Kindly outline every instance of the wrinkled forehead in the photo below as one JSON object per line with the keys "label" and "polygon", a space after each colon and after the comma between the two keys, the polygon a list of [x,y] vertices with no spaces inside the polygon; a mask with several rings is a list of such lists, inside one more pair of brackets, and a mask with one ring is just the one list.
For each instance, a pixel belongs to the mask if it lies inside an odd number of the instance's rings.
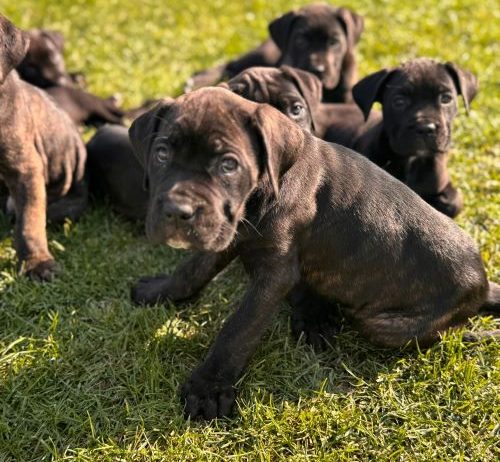
{"label": "wrinkled forehead", "polygon": [[297,27],[312,34],[316,33],[319,34],[331,34],[343,30],[342,26],[336,13],[329,8],[328,8],[311,11],[305,12],[297,22]]}
{"label": "wrinkled forehead", "polygon": [[168,116],[163,119],[159,136],[167,139],[178,147],[193,147],[212,146],[216,149],[221,143],[226,144],[240,143],[246,136],[245,121],[248,117],[248,113],[238,105],[232,102],[215,96],[204,98],[184,98],[175,103]]}
{"label": "wrinkled forehead", "polygon": [[283,72],[277,69],[271,69],[258,72],[248,72],[239,79],[231,84],[231,88],[243,93],[257,103],[267,103],[282,99],[287,96],[300,94],[296,86],[290,79],[285,76]]}
{"label": "wrinkled forehead", "polygon": [[412,64],[400,67],[389,80],[387,84],[388,89],[398,90],[401,89],[406,91],[428,93],[433,93],[445,91],[455,91],[453,80],[443,65],[436,63],[410,63]]}

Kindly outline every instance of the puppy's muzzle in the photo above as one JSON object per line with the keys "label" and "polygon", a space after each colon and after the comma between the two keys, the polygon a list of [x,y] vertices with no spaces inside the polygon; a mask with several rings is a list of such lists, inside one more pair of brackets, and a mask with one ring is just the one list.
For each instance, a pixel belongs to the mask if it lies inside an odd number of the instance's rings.
{"label": "puppy's muzzle", "polygon": [[408,129],[416,135],[420,137],[431,138],[436,138],[441,128],[439,123],[435,121],[429,120],[416,120],[409,125]]}
{"label": "puppy's muzzle", "polygon": [[164,216],[164,220],[170,224],[174,225],[189,224],[193,222],[196,213],[196,209],[193,204],[185,200],[174,200],[167,198],[161,199],[161,209]]}

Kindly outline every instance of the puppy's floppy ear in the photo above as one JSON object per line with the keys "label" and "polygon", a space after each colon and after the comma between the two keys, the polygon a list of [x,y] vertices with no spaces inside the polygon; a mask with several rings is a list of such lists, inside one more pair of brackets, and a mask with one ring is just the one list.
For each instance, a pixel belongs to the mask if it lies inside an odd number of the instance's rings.
{"label": "puppy's floppy ear", "polygon": [[448,72],[452,78],[458,94],[462,95],[462,96],[467,114],[469,113],[470,103],[476,95],[478,90],[478,82],[476,77],[470,72],[462,69],[453,63],[448,61],[445,65]]}
{"label": "puppy's floppy ear", "polygon": [[0,83],[2,83],[10,72],[12,70],[19,65],[24,58],[28,50],[29,44],[29,34],[19,29],[5,17],[0,14]]}
{"label": "puppy's floppy ear", "polygon": [[175,100],[169,98],[160,101],[156,106],[142,115],[136,118],[129,129],[129,136],[133,149],[135,155],[141,165],[144,169],[144,187],[147,191],[149,182],[148,177],[148,164],[151,147],[157,135],[162,121],[164,121]]}
{"label": "puppy's floppy ear", "polygon": [[315,116],[318,108],[321,103],[322,93],[322,83],[316,76],[309,72],[288,66],[283,64],[280,68],[284,75],[288,77],[295,85],[306,101],[311,117],[313,127],[312,128],[315,132]]}
{"label": "puppy's floppy ear", "polygon": [[46,30],[41,30],[42,35],[50,40],[62,54],[63,50],[64,52],[64,37],[62,33],[58,31]]}
{"label": "puppy's floppy ear", "polygon": [[299,16],[298,12],[291,11],[274,20],[270,23],[268,27],[270,35],[273,40],[278,47],[282,52],[285,50],[290,32],[293,24]]}
{"label": "puppy's floppy ear", "polygon": [[275,196],[277,199],[279,192],[279,181],[282,175],[292,166],[303,143],[304,138],[304,134],[303,130],[276,109],[267,104],[259,104],[252,117],[252,124],[255,130],[260,143],[260,151],[259,162],[261,170],[266,172],[271,186]]}
{"label": "puppy's floppy ear", "polygon": [[366,120],[367,120],[374,102],[382,102],[383,93],[383,89],[389,77],[393,72],[392,70],[384,69],[374,73],[366,77],[357,83],[352,89],[354,101],[355,101],[362,111]]}
{"label": "puppy's floppy ear", "polygon": [[352,48],[356,45],[359,40],[364,29],[364,20],[363,16],[359,15],[351,10],[347,8],[338,8],[337,13],[339,20],[345,31],[349,46]]}

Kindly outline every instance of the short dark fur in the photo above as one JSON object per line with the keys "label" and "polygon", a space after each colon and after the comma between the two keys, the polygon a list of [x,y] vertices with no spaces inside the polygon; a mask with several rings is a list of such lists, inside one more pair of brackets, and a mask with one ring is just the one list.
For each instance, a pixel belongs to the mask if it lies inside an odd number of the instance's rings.
{"label": "short dark fur", "polygon": [[96,126],[105,123],[121,123],[124,113],[116,104],[116,99],[112,97],[105,99],[100,98],[78,87],[82,79],[81,73],[67,73],[64,58],[64,38],[61,32],[42,29],[34,29],[26,32],[30,40],[30,44],[25,57],[17,66],[17,70],[21,78],[31,84],[47,91],[59,107],[63,109],[77,125],[84,125]]}
{"label": "short dark fur", "polygon": [[29,36],[0,15],[0,105],[2,109],[0,115],[0,175],[13,201],[16,215],[15,245],[21,270],[36,279],[46,280],[52,277],[56,269],[55,260],[48,250],[45,226],[46,218],[55,222],[62,222],[66,217],[77,219],[85,208],[87,200],[87,189],[83,180],[86,151],[77,129],[68,117],[40,90],[21,80],[14,69],[25,55],[29,42]]}
{"label": "short dark fur", "polygon": [[323,102],[348,102],[352,100],[351,88],[357,80],[354,50],[363,30],[363,18],[347,8],[335,8],[325,4],[312,4],[295,11],[291,11],[269,23],[270,38],[256,49],[238,59],[194,75],[186,87],[190,90],[215,83],[223,78],[231,78],[248,68],[256,66],[278,66],[283,64],[311,72],[319,77],[323,85]]}
{"label": "short dark fur", "polygon": [[105,123],[111,123],[118,124],[122,123],[125,114],[123,110],[118,107],[116,97],[111,97],[104,99],[99,97],[79,88],[64,86],[54,86],[46,89],[46,92],[50,95],[57,105],[67,113],[76,125],[100,126]]}
{"label": "short dark fur", "polygon": [[64,38],[61,32],[42,29],[35,29],[25,32],[30,40],[30,45],[24,58],[16,67],[19,74],[22,79],[40,88],[47,88],[55,85],[68,86],[75,84],[75,79],[67,72],[63,55],[64,51]]}
{"label": "short dark fur", "polygon": [[340,301],[348,318],[361,334],[376,344],[387,347],[399,347],[416,340],[424,347],[438,340],[440,332],[463,324],[482,307],[499,308],[498,286],[488,282],[479,251],[470,238],[451,220],[433,209],[408,188],[361,155],[340,146],[326,143],[312,136],[269,105],[250,102],[222,88],[201,89],[159,106],[136,120],[130,129],[130,137],[139,160],[144,166],[151,193],[146,225],[147,236],[154,242],[195,250],[195,254],[179,266],[171,276],[144,278],[133,288],[132,297],[136,303],[175,302],[193,297],[236,256],[240,258],[250,278],[247,290],[239,307],[224,325],[206,359],[192,374],[181,389],[188,416],[211,418],[229,414],[234,400],[234,386],[285,296],[300,280],[326,299]]}
{"label": "short dark fur", "polygon": [[[377,101],[383,104],[383,117],[375,113],[358,132],[350,147],[364,154],[371,160],[405,183],[434,207],[450,217],[454,217],[464,208],[461,194],[451,183],[447,167],[449,147],[451,143],[452,123],[457,111],[458,95],[462,95],[467,110],[477,91],[477,80],[472,74],[451,63],[442,64],[429,59],[423,58],[411,61],[395,69],[384,69],[361,80],[353,89],[354,98],[366,117],[370,114],[373,103]],[[332,141],[338,141],[334,125],[328,139]]]}

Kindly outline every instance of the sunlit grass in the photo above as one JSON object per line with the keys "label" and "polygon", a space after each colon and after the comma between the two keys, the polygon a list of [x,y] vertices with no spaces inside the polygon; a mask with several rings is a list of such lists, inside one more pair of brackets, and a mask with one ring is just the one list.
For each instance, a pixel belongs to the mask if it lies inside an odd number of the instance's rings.
{"label": "sunlit grass", "polygon": [[[325,460],[330,461],[492,461],[500,458],[500,349],[497,342],[463,345],[458,334],[449,334],[442,342],[426,352],[377,350],[350,332],[343,333],[329,351],[318,354],[290,337],[286,308],[268,335],[240,383],[237,414],[231,419],[205,424],[184,422],[177,391],[192,367],[200,361],[245,286],[245,275],[236,264],[207,288],[199,302],[180,308],[159,306],[143,310],[129,302],[129,287],[138,276],[172,270],[184,253],[147,244],[141,226],[126,223],[101,206],[88,212],[79,223],[49,230],[50,247],[64,268],[64,274],[52,284],[38,285],[16,276],[10,227],[6,219],[0,219],[0,461],[61,460],[98,461],[227,461]],[[178,94],[185,79],[193,72],[247,50],[266,36],[266,22],[301,2],[147,1],[109,0],[0,0],[0,10],[22,27],[47,27],[62,30],[67,38],[66,57],[69,69],[85,71],[92,91],[103,96],[120,92],[128,106],[150,97]],[[498,1],[451,0],[410,2],[352,0],[348,5],[366,16],[366,29],[359,48],[360,76],[419,55],[454,61],[477,74],[481,88],[468,119],[462,111],[456,122],[451,170],[454,179],[464,193],[466,208],[457,221],[480,245],[490,278],[500,281],[500,179],[498,58],[500,50]],[[475,319],[473,329],[499,327],[492,319]]]}

